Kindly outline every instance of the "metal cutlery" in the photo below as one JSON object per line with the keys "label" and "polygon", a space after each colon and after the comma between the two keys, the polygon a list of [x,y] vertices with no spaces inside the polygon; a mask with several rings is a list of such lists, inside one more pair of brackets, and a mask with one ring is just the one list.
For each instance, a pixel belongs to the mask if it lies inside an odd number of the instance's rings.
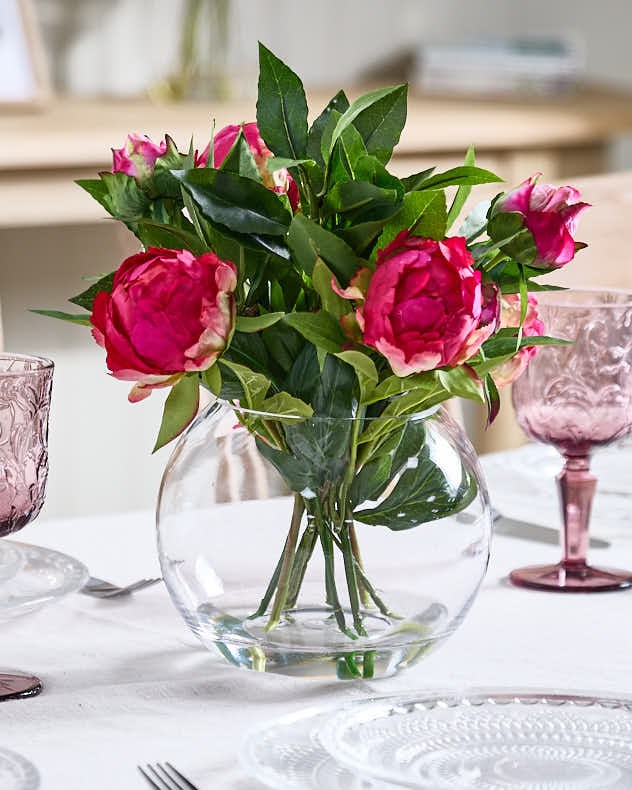
{"label": "metal cutlery", "polygon": [[89,577],[81,592],[87,595],[103,599],[122,597],[154,585],[163,580],[160,577],[156,578],[148,578],[142,579],[134,583],[121,587],[101,579],[94,577]]}
{"label": "metal cutlery", "polygon": [[156,763],[155,767],[150,764],[146,764],[145,768],[139,765],[138,769],[143,776],[150,785],[157,790],[199,790],[199,788],[190,781],[169,762],[162,763]]}
{"label": "metal cutlery", "polygon": [[[492,508],[492,516],[494,527],[494,533],[505,536],[513,537],[555,545],[559,545],[560,537],[559,530],[510,518],[504,516],[496,510]],[[591,537],[589,544],[591,548],[608,548],[611,544],[604,539]]]}

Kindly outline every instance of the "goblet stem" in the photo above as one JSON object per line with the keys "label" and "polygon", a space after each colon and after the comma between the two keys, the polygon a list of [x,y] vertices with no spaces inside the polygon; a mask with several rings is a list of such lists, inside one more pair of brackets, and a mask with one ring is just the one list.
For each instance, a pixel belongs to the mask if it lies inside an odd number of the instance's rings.
{"label": "goblet stem", "polygon": [[589,541],[589,524],[594,493],[596,488],[597,478],[589,472],[590,456],[588,454],[580,456],[564,455],[564,468],[556,477],[557,482],[563,527],[561,537],[563,556],[562,564],[569,570],[575,570],[586,566],[587,552]]}

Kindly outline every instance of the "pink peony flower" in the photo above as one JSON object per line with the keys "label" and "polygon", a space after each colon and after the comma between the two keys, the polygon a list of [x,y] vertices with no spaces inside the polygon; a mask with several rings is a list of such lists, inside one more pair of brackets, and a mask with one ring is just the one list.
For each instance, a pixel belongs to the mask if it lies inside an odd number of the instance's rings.
{"label": "pink peony flower", "polygon": [[[466,247],[465,238],[455,237],[439,241],[408,235],[404,230],[384,249],[379,251],[376,270],[370,279],[362,309],[355,314],[363,334],[363,342],[381,352],[387,359],[396,375],[401,376],[430,370],[447,365],[459,365],[470,337],[479,325],[482,308],[480,273],[472,268],[473,261]],[[355,289],[364,284],[361,270],[350,286],[351,292],[338,291],[344,296],[356,298]],[[468,356],[477,351],[482,339],[469,351]]]}
{"label": "pink peony flower", "polygon": [[141,182],[148,180],[153,176],[156,159],[166,153],[167,143],[163,140],[158,146],[145,135],[129,134],[124,147],[120,149],[112,149],[113,157],[113,163],[112,172],[121,172],[136,178]]}
{"label": "pink peony flower", "polygon": [[[252,122],[239,125],[228,125],[214,135],[214,167],[219,168],[224,161],[236,139],[241,128],[249,145],[264,185],[279,194],[287,194],[294,212],[299,204],[299,193],[297,185],[285,168],[273,172],[268,171],[267,162],[273,155],[261,137],[256,123]],[[203,167],[207,165],[210,147],[210,142],[201,154],[196,154],[195,167]]]}
{"label": "pink peony flower", "polygon": [[220,260],[214,253],[207,253],[197,258],[191,252],[150,247],[148,251],[127,258],[115,274],[112,293],[101,292],[95,297],[91,319],[94,339],[107,350],[107,367],[115,378],[136,382],[128,398],[133,403],[150,395],[153,388],[171,386],[187,372],[202,371],[212,366],[229,340],[233,330],[235,315],[234,291],[236,286],[236,269],[233,263]]}
{"label": "pink peony flower", "polygon": [[457,360],[458,364],[464,362],[477,353],[483,343],[488,339],[501,327],[501,307],[500,288],[494,283],[488,282],[481,285],[482,301],[482,307],[478,327],[468,338]]}
{"label": "pink peony flower", "polygon": [[[530,360],[542,347],[533,346],[522,349],[510,359],[493,369],[492,376],[497,387],[503,387],[515,381],[525,370]],[[520,324],[521,304],[519,294],[507,294],[502,297],[501,304],[501,328],[515,327],[517,337],[517,329]],[[544,334],[545,328],[539,317],[536,297],[532,294],[528,294],[528,305],[522,332],[524,337],[540,336]]]}
{"label": "pink peony flower", "polygon": [[[533,235],[537,250],[536,258],[532,265],[536,268],[561,267],[572,260],[576,251],[575,235],[579,216],[590,204],[580,201],[580,192],[571,186],[556,188],[550,185],[535,183],[540,174],[536,174],[518,187],[500,198],[494,206],[494,214],[502,212],[520,212],[524,217],[524,223]],[[586,246],[579,243],[578,248]]]}

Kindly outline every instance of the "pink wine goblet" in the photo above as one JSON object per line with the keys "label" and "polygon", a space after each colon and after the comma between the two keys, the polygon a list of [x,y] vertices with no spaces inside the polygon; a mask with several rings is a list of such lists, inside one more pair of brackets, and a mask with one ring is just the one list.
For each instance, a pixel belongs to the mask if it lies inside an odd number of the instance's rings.
{"label": "pink wine goblet", "polygon": [[[53,363],[47,359],[25,355],[0,352],[0,538],[4,537],[22,528],[37,516],[44,502],[48,467],[48,422],[53,370]],[[0,674],[0,700],[35,695],[42,689],[39,679],[33,676]],[[0,539],[0,590],[3,582],[10,580],[23,567],[20,546]]]}
{"label": "pink wine goblet", "polygon": [[531,438],[554,446],[563,456],[563,469],[556,477],[563,525],[561,536],[563,556],[561,561],[554,565],[519,568],[510,574],[510,581],[517,586],[564,592],[592,592],[622,589],[632,586],[632,572],[594,567],[587,563],[588,535],[591,507],[597,479],[590,471],[590,458],[594,449],[613,443],[632,430],[632,291],[575,289],[538,294],[540,315],[548,335],[574,341],[573,345],[542,348],[532,359],[525,372],[513,385],[513,402],[520,426]]}

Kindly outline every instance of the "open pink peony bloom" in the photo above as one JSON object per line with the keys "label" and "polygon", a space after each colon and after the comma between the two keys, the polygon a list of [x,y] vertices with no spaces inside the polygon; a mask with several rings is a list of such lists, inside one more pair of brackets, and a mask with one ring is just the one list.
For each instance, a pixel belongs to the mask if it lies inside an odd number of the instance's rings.
{"label": "open pink peony bloom", "polygon": [[478,352],[482,344],[488,339],[501,327],[501,305],[500,288],[494,283],[488,282],[481,285],[482,301],[481,313],[478,326],[466,341],[457,360],[459,364],[467,360]]}
{"label": "open pink peony bloom", "polygon": [[[268,188],[280,194],[287,194],[294,212],[299,204],[298,187],[285,168],[270,173],[267,167],[267,160],[274,155],[268,148],[261,137],[256,123],[252,122],[239,125],[228,125],[214,135],[214,167],[219,168],[227,156],[241,129],[249,145],[264,185]],[[205,167],[208,161],[210,142],[202,153],[196,156],[195,167]]]}
{"label": "open pink peony bloom", "polygon": [[[439,241],[409,235],[404,230],[384,249],[379,251],[376,269],[370,280],[359,319],[364,343],[381,352],[387,359],[396,375],[401,376],[431,370],[442,366],[459,364],[468,340],[479,324],[482,307],[480,273],[472,268],[473,261],[466,248],[465,239],[460,236]],[[355,286],[363,281],[359,276]],[[347,296],[355,298],[354,291]]]}
{"label": "open pink peony bloom", "polygon": [[141,182],[149,179],[153,175],[156,159],[166,152],[167,144],[164,140],[156,146],[146,135],[129,134],[124,147],[120,149],[112,149],[113,157],[113,163],[112,172],[121,172],[136,178]]}
{"label": "open pink peony bloom", "polygon": [[129,396],[130,402],[138,401],[150,395],[152,389],[172,385],[187,372],[206,370],[213,365],[232,334],[235,317],[234,291],[236,286],[236,269],[233,263],[220,260],[214,253],[207,253],[197,258],[188,251],[149,247],[148,251],[127,258],[115,274],[112,293],[100,292],[95,298],[91,320],[94,338],[107,352],[107,367],[115,378],[136,382]]}
{"label": "open pink peony bloom", "polygon": [[[503,196],[494,206],[494,214],[501,212],[520,212],[524,217],[525,225],[533,235],[537,250],[536,259],[532,265],[536,268],[561,267],[573,259],[576,249],[575,235],[579,216],[590,204],[580,201],[580,192],[571,186],[556,188],[550,185],[536,183],[540,174],[535,174],[517,188]],[[579,247],[586,246],[580,243]]]}
{"label": "open pink peony bloom", "polygon": [[[501,388],[515,381],[525,370],[530,360],[542,347],[533,346],[522,349],[510,359],[493,369],[492,376],[497,387]],[[507,294],[502,297],[501,304],[501,328],[515,327],[517,332],[520,324],[521,304],[519,294]],[[537,298],[532,294],[528,294],[528,305],[522,332],[524,337],[540,336],[544,334],[545,328],[539,317],[537,306]]]}

